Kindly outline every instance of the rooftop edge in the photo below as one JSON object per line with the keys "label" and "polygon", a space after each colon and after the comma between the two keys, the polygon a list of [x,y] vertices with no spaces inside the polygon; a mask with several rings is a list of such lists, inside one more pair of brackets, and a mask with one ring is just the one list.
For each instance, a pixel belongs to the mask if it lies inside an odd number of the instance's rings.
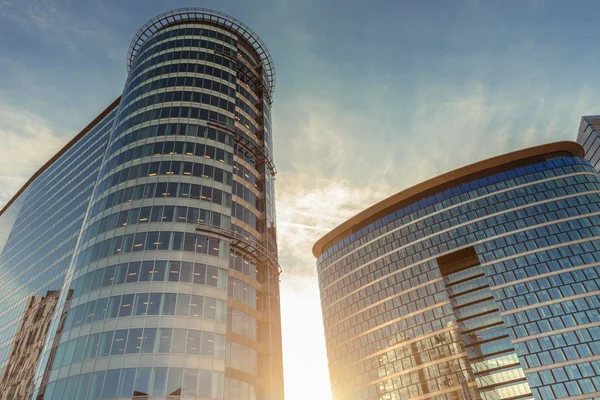
{"label": "rooftop edge", "polygon": [[372,217],[403,201],[419,195],[421,193],[449,183],[456,180],[461,180],[477,173],[509,163],[547,154],[559,152],[566,152],[578,157],[584,157],[584,148],[579,144],[572,141],[560,141],[532,147],[507,153],[470,164],[448,172],[425,181],[397,193],[365,209],[339,225],[323,236],[314,244],[312,249],[313,255],[317,258],[322,254],[325,247],[339,235],[352,228],[363,223]]}
{"label": "rooftop edge", "polygon": [[84,128],[64,146],[49,160],[30,177],[30,178],[8,202],[4,205],[0,211],[0,215],[1,217],[10,206],[27,188],[33,181],[47,169],[71,147],[76,143],[97,124],[111,112],[120,103],[121,95],[116,99],[97,116]]}

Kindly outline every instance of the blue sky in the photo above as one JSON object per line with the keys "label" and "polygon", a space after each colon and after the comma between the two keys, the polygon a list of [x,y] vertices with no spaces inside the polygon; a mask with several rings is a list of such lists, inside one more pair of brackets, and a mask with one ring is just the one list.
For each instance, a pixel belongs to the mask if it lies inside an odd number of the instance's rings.
{"label": "blue sky", "polygon": [[581,115],[600,113],[594,94],[600,85],[596,52],[600,36],[597,20],[600,3],[593,1],[369,1],[283,0],[229,1],[102,1],[0,0],[0,204],[8,200],[34,171],[121,92],[126,76],[125,59],[131,38],[148,19],[169,9],[189,6],[213,8],[241,19],[260,35],[272,53],[278,74],[273,113],[281,262],[285,272],[282,281],[282,293],[287,399],[329,399],[319,303],[311,246],[318,237],[364,207],[406,187],[459,166],[522,147],[558,140],[574,140]]}

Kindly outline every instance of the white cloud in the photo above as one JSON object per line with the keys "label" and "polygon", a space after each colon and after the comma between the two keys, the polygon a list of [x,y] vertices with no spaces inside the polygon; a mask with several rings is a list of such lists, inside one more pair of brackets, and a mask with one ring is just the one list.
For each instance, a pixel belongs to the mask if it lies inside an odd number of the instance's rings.
{"label": "white cloud", "polygon": [[2,143],[2,155],[0,159],[0,171],[4,171],[0,176],[0,205],[4,205],[20,188],[36,170],[40,167],[60,149],[64,141],[56,135],[50,127],[49,123],[32,113],[16,109],[0,102],[0,143]]}
{"label": "white cloud", "polygon": [[413,172],[412,184],[422,180],[474,162],[515,150],[560,140],[575,140],[579,119],[583,112],[592,103],[588,87],[576,88],[563,96],[544,103],[539,103],[537,92],[545,93],[546,89],[528,86],[516,87],[512,86],[500,92],[494,92],[481,84],[476,84],[460,90],[432,88],[419,96],[418,106],[408,129],[409,133],[404,152],[398,163]]}
{"label": "white cloud", "polygon": [[282,173],[277,183],[277,200],[278,230],[280,254],[280,262],[286,275],[315,276],[315,260],[311,249],[315,242],[322,236],[337,225],[368,206],[390,194],[389,186],[385,186],[370,188],[356,186],[347,180],[315,179],[313,175],[289,173]]}
{"label": "white cloud", "polygon": [[[528,88],[510,88],[501,92],[492,92],[480,83],[466,87],[448,88],[423,87],[416,95],[410,118],[404,121],[395,118],[394,104],[386,106],[382,100],[378,109],[371,109],[373,114],[348,112],[328,100],[300,97],[279,109],[275,122],[277,163],[284,165],[276,180],[280,259],[285,274],[307,276],[316,274],[315,261],[311,250],[314,243],[328,231],[360,211],[392,194],[427,179],[471,163],[521,148],[559,140],[574,140],[580,114],[590,102],[590,90],[584,87],[552,102],[539,103],[537,94],[526,95]],[[372,97],[372,93],[365,93],[366,98]]]}
{"label": "white cloud", "polygon": [[286,126],[275,126],[279,138],[276,143],[284,142],[282,147],[293,151],[275,150],[277,157],[276,162],[284,158],[285,169],[277,175],[276,188],[278,230],[280,254],[280,262],[286,274],[307,276],[315,274],[315,261],[311,249],[316,240],[343,221],[370,205],[380,200],[393,192],[381,171],[387,169],[384,160],[385,144],[379,144],[382,157],[374,157],[364,142],[369,126],[368,121],[352,114],[345,113],[333,104],[326,101],[302,97],[283,111],[293,110],[293,115],[282,116],[286,121]]}
{"label": "white cloud", "polygon": [[516,135],[513,124],[510,120],[511,104],[496,103],[490,100],[483,85],[479,84],[468,90],[461,92],[448,93],[439,99],[439,93],[427,91],[419,94],[416,108],[409,126],[409,131],[400,163],[405,169],[410,170],[412,177],[409,182],[415,184],[427,177],[431,177],[457,167],[507,151],[510,138]]}

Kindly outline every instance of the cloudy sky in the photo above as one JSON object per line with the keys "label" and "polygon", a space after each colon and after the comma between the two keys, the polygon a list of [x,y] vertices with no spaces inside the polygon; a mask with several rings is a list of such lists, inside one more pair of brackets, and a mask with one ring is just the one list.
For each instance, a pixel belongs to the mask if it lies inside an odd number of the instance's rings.
{"label": "cloudy sky", "polygon": [[4,204],[36,169],[121,93],[126,76],[125,59],[129,43],[138,28],[153,16],[173,8],[194,6],[216,9],[235,16],[257,31],[269,48],[275,61],[277,75],[274,114],[275,159],[277,166],[277,199],[282,275],[282,302],[287,400],[330,399],[326,361],[312,244],[324,233],[368,205],[402,189],[453,168],[508,151],[552,141],[574,140],[581,115],[600,113],[594,94],[600,85],[597,51],[600,3],[592,1],[524,1],[432,0],[428,1],[280,0],[133,1],[113,0],[0,0],[0,205]]}

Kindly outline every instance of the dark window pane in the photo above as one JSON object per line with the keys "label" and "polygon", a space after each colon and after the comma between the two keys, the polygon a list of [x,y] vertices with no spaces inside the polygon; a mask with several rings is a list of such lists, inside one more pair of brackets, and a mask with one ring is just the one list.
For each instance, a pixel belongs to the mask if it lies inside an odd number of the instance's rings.
{"label": "dark window pane", "polygon": [[173,336],[171,346],[171,353],[185,353],[186,346],[186,342],[187,330],[185,329],[173,329]]}
{"label": "dark window pane", "polygon": [[149,293],[140,293],[135,295],[135,298],[133,315],[139,316],[146,315],[149,297]]}
{"label": "dark window pane", "polygon": [[196,252],[198,253],[207,254],[208,240],[207,236],[198,233],[197,237]]}
{"label": "dark window pane", "polygon": [[204,308],[203,317],[206,319],[210,319],[214,320],[216,315],[216,300],[215,298],[205,297],[204,300]]}
{"label": "dark window pane", "polygon": [[172,336],[172,328],[160,328],[159,333],[159,341],[158,352],[161,353],[168,353],[170,352]]}
{"label": "dark window pane", "polygon": [[166,270],[166,261],[156,261],[154,267],[153,281],[163,281],[165,280]]}
{"label": "dark window pane", "polygon": [[114,280],[114,284],[120,284],[124,283],[127,275],[127,271],[128,265],[127,263],[122,263],[117,266],[116,276]]}
{"label": "dark window pane", "polygon": [[172,250],[182,250],[182,245],[184,234],[181,232],[173,232],[172,235]]}
{"label": "dark window pane", "polygon": [[128,295],[123,295],[120,308],[119,311],[119,317],[126,317],[131,316],[134,297],[134,295],[132,294],[126,294]]}
{"label": "dark window pane", "polygon": [[178,206],[177,205],[175,222],[186,223],[187,221],[187,207]]}
{"label": "dark window pane", "polygon": [[190,207],[188,208],[187,219],[187,223],[196,224],[198,223],[198,214],[199,210],[196,208]]}
{"label": "dark window pane", "polygon": [[162,298],[163,304],[162,315],[173,315],[175,314],[175,310],[177,295],[174,293],[164,293],[163,296],[163,300]]}
{"label": "dark window pane", "polygon": [[117,355],[124,354],[125,350],[125,346],[127,337],[128,330],[116,330],[113,339],[113,341],[111,349],[111,355]]}
{"label": "dark window pane", "polygon": [[200,353],[201,339],[201,331],[197,330],[189,330],[188,334],[187,343],[186,353],[188,354],[192,354],[197,355]]}
{"label": "dark window pane", "polygon": [[185,233],[184,243],[183,250],[185,251],[194,252],[195,250],[196,238],[196,234],[190,233]]}
{"label": "dark window pane", "polygon": [[201,353],[202,355],[211,356],[213,355],[214,347],[214,334],[215,333],[211,332],[204,331],[202,335],[201,349]]}
{"label": "dark window pane", "polygon": [[139,222],[137,223],[145,223],[149,222],[151,207],[142,207],[140,210],[139,218]]}
{"label": "dark window pane", "polygon": [[80,326],[83,322],[85,313],[86,305],[87,304],[83,304],[78,306],[77,306],[74,311],[74,317],[72,325],[73,327]]}
{"label": "dark window pane", "polygon": [[147,315],[159,315],[160,311],[162,294],[160,293],[152,293],[149,295],[149,299],[147,311]]}
{"label": "dark window pane", "polygon": [[157,250],[169,250],[170,243],[171,239],[171,232],[160,232],[159,239],[159,243],[157,247]]}
{"label": "dark window pane", "polygon": [[122,370],[120,378],[118,394],[119,397],[131,397],[133,394],[133,386],[135,378],[136,372],[136,368],[127,368]]}
{"label": "dark window pane", "polygon": [[[147,233],[145,232],[139,232],[135,234],[135,235],[133,247],[133,251],[135,252],[139,251],[143,251]],[[136,280],[137,282],[137,278],[136,276]]]}
{"label": "dark window pane", "polygon": [[184,261],[181,265],[180,274],[180,282],[191,282],[192,280],[193,268],[193,263]]}
{"label": "dark window pane", "polygon": [[114,332],[115,331],[111,331],[107,332],[103,332],[100,341],[100,343],[98,351],[98,357],[104,357],[110,355],[110,350],[113,338]]}
{"label": "dark window pane", "polygon": [[205,282],[206,266],[205,264],[197,264],[199,263],[195,264],[194,271],[193,282],[197,284],[204,284]]}
{"label": "dark window pane", "polygon": [[182,368],[169,368],[169,372],[167,384],[167,395],[173,395],[177,396],[181,395],[182,380],[183,370]]}
{"label": "dark window pane", "polygon": [[129,225],[134,225],[138,223],[138,221],[140,209],[136,208],[130,210],[127,223]]}
{"label": "dark window pane", "polygon": [[96,400],[100,399],[104,382],[105,375],[106,371],[97,371],[99,372],[94,372],[92,376],[91,383],[89,391],[87,398],[89,400]]}
{"label": "dark window pane", "polygon": [[76,391],[76,387],[79,376],[75,375],[77,376],[72,376],[67,379],[65,387],[61,400],[74,400],[74,396]]}
{"label": "dark window pane", "polygon": [[118,369],[115,369],[106,371],[106,376],[102,393],[102,398],[112,398],[117,396],[117,389],[120,375],[121,371]]}
{"label": "dark window pane", "polygon": [[203,296],[193,295],[191,297],[190,312],[190,316],[200,318],[202,317],[203,305]]}
{"label": "dark window pane", "polygon": [[197,380],[197,370],[193,369],[185,369],[183,382],[182,395],[187,396],[196,396]]}
{"label": "dark window pane", "polygon": [[88,390],[88,387],[90,382],[91,374],[88,373],[80,375],[74,397],[76,399],[85,399],[85,396]]}
{"label": "dark window pane", "polygon": [[134,391],[133,396],[142,396],[150,394],[150,376],[152,368],[146,367],[138,368],[136,376]]}
{"label": "dark window pane", "polygon": [[148,232],[148,234],[146,238],[146,242],[145,247],[144,245],[145,250],[157,250],[160,244],[159,239],[159,232]]}
{"label": "dark window pane", "polygon": [[94,317],[94,313],[96,306],[96,301],[92,301],[88,303],[87,303],[83,322],[81,323],[84,324],[90,323],[93,321]]}
{"label": "dark window pane", "polygon": [[84,352],[87,342],[88,337],[84,336],[77,339],[77,344],[76,344],[73,356],[72,363],[74,363],[82,361],[84,356]]}
{"label": "dark window pane", "polygon": [[156,336],[157,332],[157,328],[144,328],[143,335],[141,347],[141,353],[150,353],[154,352]]}
{"label": "dark window pane", "polygon": [[167,373],[168,369],[165,367],[155,367],[153,373],[154,371],[153,388],[153,395],[162,395],[166,394],[166,387]]}
{"label": "dark window pane", "polygon": [[91,288],[92,290],[100,288],[103,280],[103,276],[105,271],[104,269],[99,269],[95,271],[92,286]]}
{"label": "dark window pane", "polygon": [[191,296],[188,294],[178,294],[177,296],[177,300],[176,315],[185,316],[189,316],[190,308],[190,304]]}
{"label": "dark window pane", "polygon": [[102,287],[107,287],[112,285],[114,280],[116,268],[116,266],[112,265],[114,266],[109,266],[105,268],[105,272],[103,276]]}
{"label": "dark window pane", "polygon": [[96,357],[100,341],[101,333],[97,333],[97,334],[90,335],[88,341],[83,360],[91,359]]}
{"label": "dark window pane", "polygon": [[207,370],[199,370],[198,389],[198,397],[211,397],[212,372]]}
{"label": "dark window pane", "polygon": [[121,296],[114,296],[110,298],[109,297],[109,301],[107,310],[106,315],[106,319],[115,318],[119,315],[118,314],[120,307],[121,300]]}
{"label": "dark window pane", "polygon": [[142,282],[151,281],[154,269],[154,261],[144,261],[142,264],[140,272],[140,276],[139,281]]}
{"label": "dark window pane", "polygon": [[206,284],[215,287],[217,286],[218,271],[217,267],[212,266],[208,265],[207,268]]}
{"label": "dark window pane", "polygon": [[153,206],[152,209],[150,218],[150,222],[161,222],[162,220],[163,211],[163,207],[161,206]]}
{"label": "dark window pane", "polygon": [[181,266],[181,262],[177,261],[170,261],[169,264],[169,269],[168,281],[174,282],[178,282],[179,280],[180,270]]}
{"label": "dark window pane", "polygon": [[142,338],[142,334],[143,328],[137,328],[135,329],[130,329],[127,341],[126,350],[125,349],[126,354],[136,354],[140,352]]}
{"label": "dark window pane", "polygon": [[137,282],[139,277],[140,264],[142,264],[139,262],[132,262],[129,264],[126,281],[125,283],[128,283]]}

